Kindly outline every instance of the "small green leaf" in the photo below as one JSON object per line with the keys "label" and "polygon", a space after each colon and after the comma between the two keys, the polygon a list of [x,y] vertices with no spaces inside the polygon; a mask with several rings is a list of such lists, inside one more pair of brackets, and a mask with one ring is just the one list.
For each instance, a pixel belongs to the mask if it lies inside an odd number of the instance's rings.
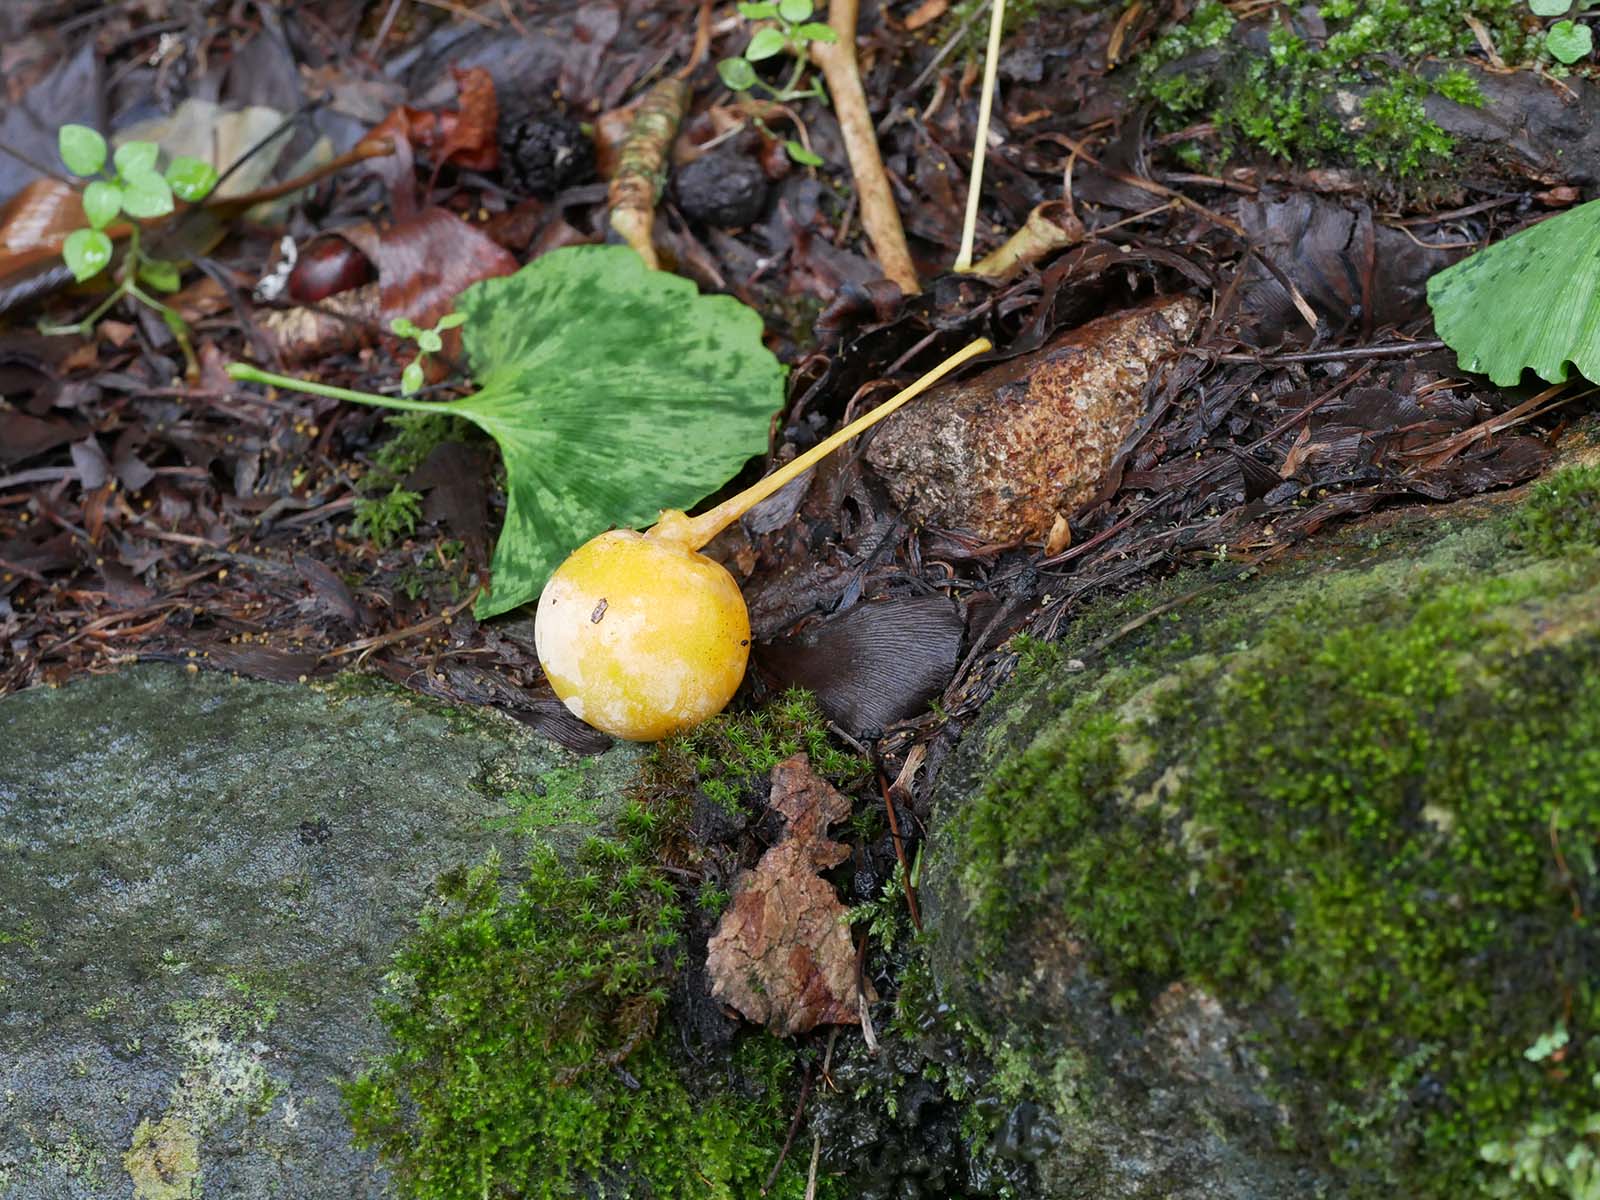
{"label": "small green leaf", "polygon": [[421,351],[425,353],[436,353],[441,350],[443,344],[441,335],[435,330],[421,330],[417,335],[416,341]]}
{"label": "small green leaf", "polygon": [[58,130],[58,147],[63,162],[73,174],[84,177],[96,174],[104,167],[107,154],[107,145],[100,133],[87,126],[76,124],[65,124]]}
{"label": "small green leaf", "polygon": [[143,220],[161,217],[171,213],[174,208],[173,194],[170,186],[164,178],[153,172],[136,172],[131,176],[122,171],[123,187],[121,201],[123,210],[131,217]]}
{"label": "small green leaf", "polygon": [[397,317],[390,322],[390,329],[397,335],[404,338],[415,338],[420,331],[419,327],[409,318]]}
{"label": "small green leaf", "polygon": [[410,395],[416,392],[422,387],[425,380],[424,369],[420,360],[409,363],[402,372],[401,381],[402,394]]}
{"label": "small green leaf", "polygon": [[171,161],[164,175],[176,197],[190,203],[195,203],[204,199],[216,185],[219,177],[217,170],[209,163],[193,156],[180,156]]}
{"label": "small green leaf", "polygon": [[807,42],[835,43],[838,39],[835,31],[829,24],[812,22],[801,25],[795,32],[798,37]]}
{"label": "small green leaf", "polygon": [[110,238],[100,230],[80,229],[68,235],[64,242],[62,252],[64,261],[78,282],[83,282],[100,273],[111,261],[113,249]]}
{"label": "small green leaf", "polygon": [[147,260],[140,265],[138,275],[140,279],[158,291],[169,293],[177,291],[181,283],[179,266],[175,263],[164,260]]}
{"label": "small green leaf", "polygon": [[85,187],[82,198],[84,211],[91,227],[95,229],[104,229],[122,210],[122,190],[117,184],[101,181],[92,181]]}
{"label": "small green leaf", "polygon": [[119,146],[114,153],[113,160],[118,174],[125,179],[135,176],[155,173],[159,150],[155,143],[143,141],[131,141]]}
{"label": "small green leaf", "polygon": [[1563,1023],[1550,1031],[1539,1036],[1533,1045],[1524,1052],[1524,1057],[1530,1062],[1540,1062],[1550,1058],[1569,1044],[1570,1036]]}
{"label": "small green leaf", "polygon": [[464,324],[467,319],[465,313],[453,312],[441,318],[435,325],[436,330],[442,332],[456,328]]}
{"label": "small green leaf", "polygon": [[613,525],[651,525],[663,507],[688,508],[727,481],[766,446],[768,421],[783,400],[783,368],[762,343],[762,321],[754,311],[728,296],[702,296],[687,278],[648,269],[636,253],[622,246],[577,246],[546,253],[514,275],[480,282],[461,293],[459,308],[471,318],[463,330],[464,348],[481,391],[443,407],[495,436],[506,462],[508,509],[492,563],[493,592],[478,602],[477,615],[484,619],[536,598],[554,566],[584,541]]}
{"label": "small green leaf", "polygon": [[1571,64],[1589,56],[1593,47],[1593,36],[1590,27],[1570,20],[1563,20],[1552,25],[1547,32],[1545,41],[1546,47],[1555,58],[1565,64]]}
{"label": "small green leaf", "polygon": [[745,51],[744,58],[750,62],[755,62],[776,56],[784,50],[788,42],[782,31],[769,27],[758,30],[752,37]]}
{"label": "small green leaf", "polygon": [[1463,370],[1486,374],[1497,385],[1514,387],[1527,367],[1552,384],[1567,379],[1569,361],[1590,381],[1600,381],[1600,201],[1592,201],[1534,225],[1478,252],[1429,278],[1427,292],[1438,336],[1456,351]]}
{"label": "small green leaf", "polygon": [[718,73],[724,85],[733,91],[743,91],[753,87],[757,80],[757,74],[750,62],[740,56],[721,60],[717,65]]}
{"label": "small green leaf", "polygon": [[797,24],[807,21],[811,16],[814,10],[812,0],[778,0],[777,8],[779,17],[784,21],[790,24]]}
{"label": "small green leaf", "polygon": [[187,339],[189,332],[189,326],[178,313],[168,308],[162,308],[161,315],[163,322],[172,334],[180,340]]}
{"label": "small green leaf", "polygon": [[1529,7],[1534,14],[1541,17],[1553,17],[1565,15],[1571,6],[1571,0],[1529,0]]}
{"label": "small green leaf", "polygon": [[739,14],[748,20],[774,19],[778,14],[778,4],[771,2],[742,2],[737,5]]}
{"label": "small green leaf", "polygon": [[790,139],[784,142],[784,148],[792,160],[803,165],[814,167],[824,165],[824,160],[798,141]]}

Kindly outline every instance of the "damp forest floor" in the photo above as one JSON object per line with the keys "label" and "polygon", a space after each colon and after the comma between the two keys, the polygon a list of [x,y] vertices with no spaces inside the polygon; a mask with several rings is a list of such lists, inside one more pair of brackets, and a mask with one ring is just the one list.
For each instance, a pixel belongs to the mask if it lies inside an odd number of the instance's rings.
{"label": "damp forest floor", "polygon": [[[1390,503],[1449,500],[1534,478],[1570,405],[1502,429],[1496,417],[1524,399],[1462,374],[1433,337],[1422,295],[1428,273],[1580,196],[1590,158],[1575,140],[1554,168],[1563,128],[1540,104],[1589,105],[1585,67],[1561,68],[1513,5],[1324,4],[1314,18],[1281,6],[1199,4],[1183,21],[1145,5],[1022,3],[1011,13],[977,242],[989,250],[1042,203],[1068,203],[1089,232],[1082,243],[1003,283],[952,275],[975,120],[983,11],[936,0],[869,7],[859,25],[864,81],[924,292],[906,299],[878,276],[831,109],[813,99],[795,106],[821,167],[791,162],[749,128],[718,151],[761,163],[768,183],[755,215],[731,230],[685,216],[682,192],[668,187],[658,229],[670,268],[755,306],[791,376],[771,458],[816,441],[862,391],[981,333],[1009,357],[1150,292],[1191,292],[1210,306],[1198,338],[1155,373],[1147,417],[1096,496],[1073,516],[1066,550],[986,544],[959,531],[913,528],[859,463],[841,461],[790,517],[722,546],[767,648],[865,600],[940,592],[960,603],[965,636],[940,642],[942,695],[884,728],[846,730],[896,763],[918,743],[946,743],[1002,676],[1012,635],[1055,635],[1085,600],[1205,558],[1260,562],[1326,526]],[[283,394],[266,401],[232,387],[220,364],[263,351],[325,383],[372,388],[398,375],[403,349],[380,323],[395,294],[433,286],[417,263],[446,250],[419,236],[406,263],[381,262],[383,297],[328,318],[340,295],[307,304],[270,296],[287,235],[318,255],[317,234],[369,215],[385,194],[370,174],[336,174],[272,216],[215,231],[172,303],[193,325],[199,376],[187,379],[172,335],[149,314],[114,308],[93,337],[41,337],[37,322],[78,319],[92,303],[28,250],[12,216],[0,279],[0,692],[151,659],[291,681],[357,666],[448,700],[497,706],[579,749],[602,743],[566,719],[540,675],[526,618],[477,624],[470,612],[504,508],[504,480],[491,446],[446,422]],[[426,113],[456,105],[451,73],[482,66],[494,80],[497,167],[414,165],[422,200],[466,216],[521,262],[557,245],[605,240],[605,189],[594,157],[581,148],[552,176],[549,140],[600,128],[599,116],[633,98],[664,65],[694,62],[695,21],[652,3],[435,5],[334,0],[313,10],[150,0],[103,6],[41,1],[6,6],[0,193],[19,193],[53,157],[56,121],[123,127],[199,97],[299,117],[289,157],[320,136],[342,151],[397,105]],[[683,133],[692,145],[717,138],[727,98],[713,64],[743,46],[742,21],[714,7]],[[799,682],[823,699],[856,686],[847,658],[760,652],[741,704]],[[1522,125],[1497,154],[1484,128],[1515,113]]]}
{"label": "damp forest floor", "polygon": [[[472,607],[504,515],[505,480],[492,444],[437,416],[392,416],[339,402],[283,393],[268,398],[236,388],[221,367],[233,359],[269,360],[325,384],[374,390],[400,374],[405,347],[389,334],[384,313],[438,283],[429,266],[453,253],[424,227],[367,273],[328,231],[388,213],[398,173],[421,204],[461,216],[519,263],[561,246],[608,240],[604,119],[666,71],[687,67],[690,100],[679,149],[715,146],[711,190],[761,183],[726,228],[715,207],[670,183],[657,216],[662,265],[761,314],[767,342],[790,369],[766,460],[753,460],[729,491],[837,426],[878,389],[910,378],[977,335],[1005,358],[1153,294],[1197,297],[1204,315],[1191,342],[1158,365],[1144,396],[1146,410],[1099,488],[1051,552],[906,520],[881,480],[857,457],[838,456],[777,516],[724,538],[715,550],[739,579],[751,610],[755,666],[734,707],[754,710],[797,685],[813,693],[834,735],[875,768],[854,795],[875,795],[909,763],[904,842],[895,851],[913,861],[936,769],[1017,662],[1017,637],[1055,641],[1090,603],[1208,562],[1247,571],[1371,512],[1511,489],[1541,476],[1559,436],[1594,403],[1577,390],[1500,389],[1460,368],[1436,336],[1424,301],[1426,278],[1475,249],[1577,203],[1600,180],[1600,100],[1584,59],[1568,66],[1552,57],[1543,23],[1510,0],[1342,0],[1307,7],[1240,1],[1012,4],[976,236],[981,255],[1048,204],[1082,222],[1085,236],[1004,282],[953,273],[975,130],[986,9],[977,0],[887,0],[862,6],[858,50],[863,84],[921,283],[919,296],[885,283],[861,228],[859,205],[833,109],[816,98],[772,122],[799,121],[819,162],[788,158],[779,142],[748,126],[729,133],[728,96],[716,70],[749,36],[730,3],[710,6],[709,44],[697,54],[694,7],[659,0],[324,0],[316,5],[249,5],[236,0],[13,0],[0,11],[0,695],[150,661],[292,683],[355,668],[452,704],[495,707],[581,754],[608,740],[569,717],[542,678],[529,614],[476,622]],[[79,320],[98,299],[42,254],[21,219],[27,190],[56,159],[55,127],[70,121],[117,130],[199,101],[294,121],[285,164],[321,140],[346,151],[397,108],[414,126],[455,111],[487,155],[477,166],[431,160],[334,173],[288,203],[203,232],[170,302],[193,329],[193,376],[169,329],[150,313],[114,308],[91,337],[41,335],[39,322]],[[866,656],[806,636],[861,604],[941,595],[954,605],[961,636],[918,636],[917,621],[949,622],[911,603],[880,610],[927,660],[896,676],[917,692],[874,696],[874,723],[849,720],[863,689],[894,689]],[[315,278],[314,299],[281,289],[291,246]],[[493,81],[469,106],[456,81],[479,68]]]}

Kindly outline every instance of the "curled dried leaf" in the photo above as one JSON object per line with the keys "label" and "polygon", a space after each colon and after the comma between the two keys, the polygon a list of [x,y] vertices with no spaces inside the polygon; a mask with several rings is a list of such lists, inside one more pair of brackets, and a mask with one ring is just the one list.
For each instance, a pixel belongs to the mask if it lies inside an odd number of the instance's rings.
{"label": "curled dried leaf", "polygon": [[803,1033],[822,1023],[853,1024],[860,1023],[855,955],[845,919],[847,912],[830,884],[818,873],[843,862],[849,850],[827,836],[828,826],[850,815],[850,801],[813,773],[803,752],[779,763],[772,771],[771,805],[788,821],[785,837],[765,853],[754,871],[742,874],[730,906],[709,943],[707,964],[713,995],[780,1036]]}

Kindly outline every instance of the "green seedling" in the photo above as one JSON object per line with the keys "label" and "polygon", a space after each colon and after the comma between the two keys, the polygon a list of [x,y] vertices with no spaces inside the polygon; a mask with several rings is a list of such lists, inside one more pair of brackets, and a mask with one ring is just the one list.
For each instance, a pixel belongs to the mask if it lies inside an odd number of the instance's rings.
{"label": "green seedling", "polygon": [[1593,49],[1593,36],[1590,27],[1570,18],[1592,7],[1600,0],[1529,0],[1529,9],[1536,16],[1543,18],[1561,18],[1544,31],[1544,47],[1560,63],[1570,65],[1589,57]]}
{"label": "green seedling", "polygon": [[87,335],[106,312],[123,298],[135,299],[158,313],[179,342],[191,369],[195,366],[187,325],[175,310],[153,297],[146,288],[168,293],[179,290],[179,264],[149,256],[142,247],[140,222],[164,217],[174,212],[176,199],[197,204],[217,185],[218,173],[208,162],[188,156],[175,157],[163,173],[156,168],[160,149],[152,142],[130,141],[117,148],[107,165],[109,147],[100,133],[85,125],[67,124],[58,131],[60,159],[73,175],[90,180],[83,189],[82,202],[88,226],[66,236],[61,257],[79,283],[90,281],[111,266],[115,251],[109,227],[121,216],[127,216],[128,242],[113,291],[82,320],[66,325],[42,324],[42,333]]}
{"label": "green seedling", "polygon": [[[719,487],[767,447],[767,425],[783,400],[783,367],[763,344],[759,314],[729,296],[702,296],[688,279],[647,268],[635,252],[623,246],[577,246],[546,253],[513,275],[481,281],[459,295],[464,356],[480,390],[444,403],[343,389],[234,364],[227,369],[233,378],[370,405],[466,419],[492,436],[501,449],[506,471],[507,512],[491,565],[493,590],[477,601],[480,620],[535,599],[551,571],[572,548],[613,525],[651,525],[663,506],[685,509]],[[424,336],[419,330],[418,346],[426,354],[433,340]]]}
{"label": "green seedling", "polygon": [[429,354],[439,352],[443,345],[442,334],[463,324],[467,319],[465,314],[457,312],[445,315],[430,329],[422,329],[409,319],[403,317],[394,319],[391,323],[391,329],[396,335],[413,341],[417,344],[418,352],[416,358],[404,368],[401,378],[401,393],[408,396],[420,390],[425,380],[424,363]]}
{"label": "green seedling", "polygon": [[[760,91],[778,105],[811,98],[827,102],[819,77],[807,76],[810,44],[837,42],[837,34],[828,24],[812,21],[813,0],[778,0],[774,2],[739,2],[738,10],[747,20],[765,22],[752,35],[743,55],[726,58],[717,63],[720,79],[730,90],[741,93]],[[794,60],[794,67],[786,83],[776,89],[761,79],[754,64],[788,53]],[[803,165],[818,166],[824,161],[799,140],[786,139],[782,142],[791,159]],[[771,137],[771,132],[758,116],[753,122]]]}

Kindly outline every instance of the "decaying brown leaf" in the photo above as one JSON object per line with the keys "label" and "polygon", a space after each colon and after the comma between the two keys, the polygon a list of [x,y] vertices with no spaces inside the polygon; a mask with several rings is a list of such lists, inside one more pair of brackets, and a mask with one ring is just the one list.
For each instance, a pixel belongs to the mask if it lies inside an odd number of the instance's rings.
{"label": "decaying brown leaf", "polygon": [[771,806],[787,819],[786,836],[766,852],[754,870],[741,874],[732,900],[708,946],[708,966],[713,995],[780,1036],[803,1033],[822,1023],[849,1024],[859,1023],[855,957],[842,906],[833,887],[818,872],[842,863],[849,851],[827,836],[828,825],[849,815],[850,801],[813,773],[803,752],[778,764],[772,771]]}
{"label": "decaying brown leaf", "polygon": [[428,152],[440,166],[450,161],[459,167],[474,170],[493,170],[499,163],[499,149],[495,134],[499,109],[493,82],[488,72],[479,66],[462,70],[452,68],[458,91],[458,109],[433,111],[403,106],[395,108],[367,135],[368,141],[384,137],[404,137],[416,148]]}

